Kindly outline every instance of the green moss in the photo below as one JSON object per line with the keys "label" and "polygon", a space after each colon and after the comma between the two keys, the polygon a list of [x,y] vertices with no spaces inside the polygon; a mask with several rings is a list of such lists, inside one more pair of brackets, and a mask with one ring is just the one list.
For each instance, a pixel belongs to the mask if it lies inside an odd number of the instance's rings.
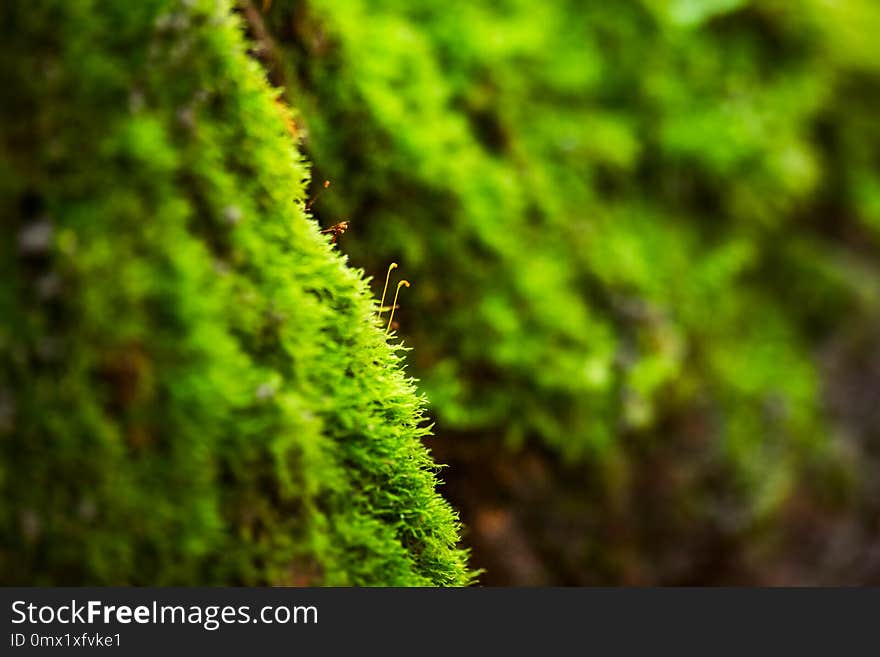
{"label": "green moss", "polygon": [[7,584],[215,584],[462,585],[470,581],[456,515],[437,493],[436,467],[419,439],[425,437],[424,402],[403,372],[399,348],[386,343],[363,272],[349,268],[302,209],[308,171],[286,131],[285,118],[226,3],[150,0],[138,3],[44,2],[3,4],[0,196],[4,209],[0,247],[0,360],[0,491],[0,580]]}
{"label": "green moss", "polygon": [[[281,54],[272,63],[301,111],[311,159],[339,191],[315,206],[325,217],[352,217],[346,248],[355,262],[377,271],[387,259],[400,261],[417,287],[402,314],[414,361],[442,428],[491,445],[541,445],[567,464],[671,461],[669,468],[717,472],[698,486],[683,485],[669,505],[669,515],[697,500],[707,508],[684,532],[710,525],[735,533],[777,513],[805,484],[804,462],[820,461],[837,469],[840,457],[823,413],[816,353],[828,339],[876,310],[877,267],[838,236],[842,230],[871,231],[876,227],[878,134],[866,111],[877,90],[877,47],[847,36],[863,18],[878,19],[868,2],[787,4],[767,1],[566,3],[293,1],[275,0],[264,18]],[[647,515],[635,489],[630,494],[632,523]],[[568,534],[551,551],[568,550]]]}

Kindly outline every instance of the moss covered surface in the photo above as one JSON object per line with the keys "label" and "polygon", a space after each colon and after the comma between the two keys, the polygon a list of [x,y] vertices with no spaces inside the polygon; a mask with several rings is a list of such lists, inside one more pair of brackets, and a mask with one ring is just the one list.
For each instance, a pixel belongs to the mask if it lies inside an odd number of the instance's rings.
{"label": "moss covered surface", "polygon": [[[878,129],[870,108],[880,89],[880,53],[863,26],[880,24],[877,8],[866,0],[837,3],[764,0],[719,2],[420,2],[341,0],[274,0],[260,20],[266,35],[265,61],[300,109],[310,158],[340,192],[324,196],[316,207],[326,222],[343,215],[353,220],[346,247],[354,262],[373,271],[392,258],[404,264],[416,286],[401,313],[416,369],[443,430],[460,437],[447,454],[465,469],[456,502],[469,506],[476,539],[493,535],[498,507],[548,573],[536,578],[501,575],[494,581],[594,583],[724,579],[725,567],[700,563],[700,554],[723,554],[742,581],[766,566],[790,515],[845,501],[860,468],[844,457],[838,429],[827,413],[821,356],[829,345],[872,333],[878,325]],[[505,467],[502,446],[534,451],[544,466],[534,495],[521,465]],[[506,541],[488,538],[482,554],[502,571]],[[473,487],[495,467],[504,470],[480,492]]]}
{"label": "moss covered surface", "polygon": [[0,231],[0,508],[0,580],[5,584],[217,584],[458,585],[470,582],[456,515],[437,492],[436,467],[420,441],[426,434],[422,400],[403,371],[400,350],[387,342],[375,319],[375,304],[361,271],[350,268],[303,209],[307,169],[288,131],[289,118],[257,63],[248,56],[238,20],[225,2],[9,2],[0,7],[4,49],[0,94],[0,197],[4,214]]}

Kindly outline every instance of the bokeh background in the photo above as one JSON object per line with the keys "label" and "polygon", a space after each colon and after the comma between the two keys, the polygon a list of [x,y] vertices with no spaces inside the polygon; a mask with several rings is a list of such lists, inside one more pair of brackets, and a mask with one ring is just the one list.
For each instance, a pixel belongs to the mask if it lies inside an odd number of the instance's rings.
{"label": "bokeh background", "polygon": [[880,579],[880,322],[878,318],[880,206],[880,5],[870,0],[623,0],[619,2],[274,1],[244,5],[257,56],[295,109],[305,151],[313,163],[313,192],[326,177],[333,184],[312,209],[323,225],[351,219],[340,248],[372,277],[377,296],[392,260],[414,287],[404,290],[397,316],[413,369],[429,399],[437,437],[428,444],[445,468],[443,492],[463,514],[466,543],[485,584],[706,584],[877,583]]}
{"label": "bokeh background", "polygon": [[[482,585],[880,584],[880,4],[874,0],[306,0],[146,0],[137,3],[45,0],[2,4],[0,232],[0,582],[187,584],[469,584],[478,568]],[[390,347],[374,313],[390,263],[412,286],[401,291]],[[350,228],[333,244],[318,231],[345,219]]]}

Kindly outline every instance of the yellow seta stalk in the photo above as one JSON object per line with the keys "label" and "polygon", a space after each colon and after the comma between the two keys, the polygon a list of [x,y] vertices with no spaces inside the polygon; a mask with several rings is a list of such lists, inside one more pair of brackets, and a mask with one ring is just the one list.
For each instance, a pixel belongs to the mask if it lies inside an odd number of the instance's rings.
{"label": "yellow seta stalk", "polygon": [[384,310],[384,304],[391,272],[394,269],[398,267],[397,263],[392,262],[388,268],[386,276],[385,286],[384,287],[382,297],[380,304],[378,313],[377,318],[381,318],[381,316]]}
{"label": "yellow seta stalk", "polygon": [[390,333],[395,309],[397,306],[397,300],[401,286],[410,287],[410,283],[406,280],[402,280],[398,283],[395,295],[394,300],[391,306],[391,311],[389,319],[388,326],[386,330],[386,335]]}

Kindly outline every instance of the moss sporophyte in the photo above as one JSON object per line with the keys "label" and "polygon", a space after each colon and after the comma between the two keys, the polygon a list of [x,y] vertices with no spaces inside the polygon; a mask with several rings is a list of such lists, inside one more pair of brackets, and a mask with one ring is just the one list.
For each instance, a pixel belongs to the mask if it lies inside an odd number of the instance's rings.
{"label": "moss sporophyte", "polygon": [[397,268],[398,266],[396,262],[392,262],[389,266],[386,275],[386,280],[384,285],[383,292],[378,313],[377,318],[381,318],[382,313],[386,310],[384,304],[391,272],[392,270]]}
{"label": "moss sporophyte", "polygon": [[321,195],[331,184],[329,180],[325,180],[321,189],[306,203],[305,208],[308,212],[311,208]]}
{"label": "moss sporophyte", "polygon": [[397,307],[397,300],[399,293],[400,288],[403,286],[410,287],[410,283],[406,280],[402,280],[398,283],[397,287],[394,300],[391,306],[391,311],[388,324],[386,331],[386,336],[392,329],[394,312]]}
{"label": "moss sporophyte", "polygon": [[391,271],[399,266],[393,261],[389,266],[386,275],[386,280],[383,289],[382,297],[378,311],[377,318],[381,318],[382,313],[386,310],[390,310],[390,315],[386,330],[386,335],[391,331],[393,324],[393,320],[394,312],[397,307],[397,300],[401,286],[410,287],[410,283],[404,279],[399,282],[396,289],[394,300],[389,308],[385,306],[385,302]]}
{"label": "moss sporophyte", "polygon": [[338,238],[342,236],[348,228],[349,223],[346,219],[333,225],[321,231],[322,234],[329,234],[331,237],[331,244],[335,244],[337,242]]}

